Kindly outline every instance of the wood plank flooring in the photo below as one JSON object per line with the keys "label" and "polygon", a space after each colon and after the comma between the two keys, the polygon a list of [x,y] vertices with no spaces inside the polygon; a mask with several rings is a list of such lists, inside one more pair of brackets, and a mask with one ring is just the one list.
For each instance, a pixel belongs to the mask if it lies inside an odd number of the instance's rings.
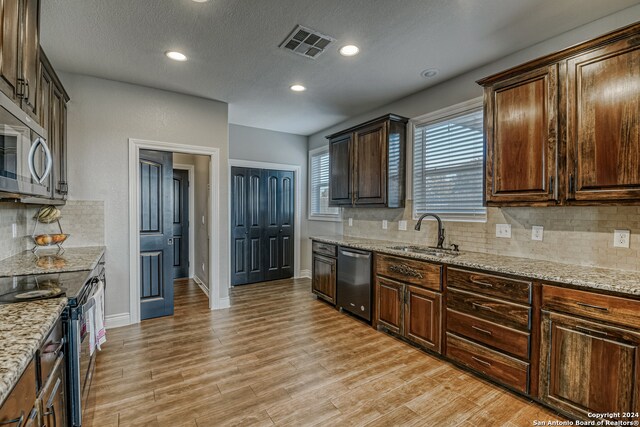
{"label": "wood plank flooring", "polygon": [[277,281],[234,288],[231,292],[231,309],[210,312],[207,298],[192,281],[177,283],[175,287],[175,315],[108,331],[108,340],[99,354],[85,423],[87,427],[142,426],[213,426],[236,425],[267,426],[360,425],[383,426],[532,426],[534,420],[561,419],[543,407],[520,398],[338,312],[312,296],[309,279]]}

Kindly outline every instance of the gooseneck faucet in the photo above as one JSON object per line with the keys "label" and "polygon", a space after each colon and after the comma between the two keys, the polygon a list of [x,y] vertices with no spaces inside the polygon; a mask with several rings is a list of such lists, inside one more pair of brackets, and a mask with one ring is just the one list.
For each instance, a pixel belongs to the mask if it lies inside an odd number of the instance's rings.
{"label": "gooseneck faucet", "polygon": [[445,232],[441,219],[438,215],[431,213],[426,213],[421,215],[415,227],[415,231],[420,231],[422,222],[425,217],[429,216],[434,218],[437,220],[438,230],[438,236],[437,249],[443,249],[443,245],[445,237]]}

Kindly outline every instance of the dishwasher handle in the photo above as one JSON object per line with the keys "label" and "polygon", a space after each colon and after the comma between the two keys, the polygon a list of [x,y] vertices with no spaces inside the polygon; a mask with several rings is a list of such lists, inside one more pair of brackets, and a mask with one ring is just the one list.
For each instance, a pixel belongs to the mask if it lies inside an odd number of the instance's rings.
{"label": "dishwasher handle", "polygon": [[340,248],[340,255],[343,255],[348,257],[364,259],[369,259],[371,256],[371,252],[365,252],[355,251],[350,249],[346,249]]}

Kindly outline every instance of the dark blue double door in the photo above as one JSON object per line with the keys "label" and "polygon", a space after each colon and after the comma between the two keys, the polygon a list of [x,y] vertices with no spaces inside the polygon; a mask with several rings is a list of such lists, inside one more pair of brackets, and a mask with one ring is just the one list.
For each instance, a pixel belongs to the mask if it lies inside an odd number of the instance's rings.
{"label": "dark blue double door", "polygon": [[295,189],[293,172],[285,171],[232,167],[231,176],[231,278],[232,286],[293,277],[294,243]]}

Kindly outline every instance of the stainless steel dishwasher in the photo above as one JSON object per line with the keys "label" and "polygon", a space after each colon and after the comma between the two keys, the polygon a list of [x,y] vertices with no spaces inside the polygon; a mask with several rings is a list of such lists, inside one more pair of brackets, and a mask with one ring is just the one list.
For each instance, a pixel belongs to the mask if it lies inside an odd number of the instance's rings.
{"label": "stainless steel dishwasher", "polygon": [[343,247],[339,247],[338,255],[336,303],[338,307],[362,318],[370,322],[371,318],[371,311],[372,285],[371,281],[372,275],[372,252]]}

